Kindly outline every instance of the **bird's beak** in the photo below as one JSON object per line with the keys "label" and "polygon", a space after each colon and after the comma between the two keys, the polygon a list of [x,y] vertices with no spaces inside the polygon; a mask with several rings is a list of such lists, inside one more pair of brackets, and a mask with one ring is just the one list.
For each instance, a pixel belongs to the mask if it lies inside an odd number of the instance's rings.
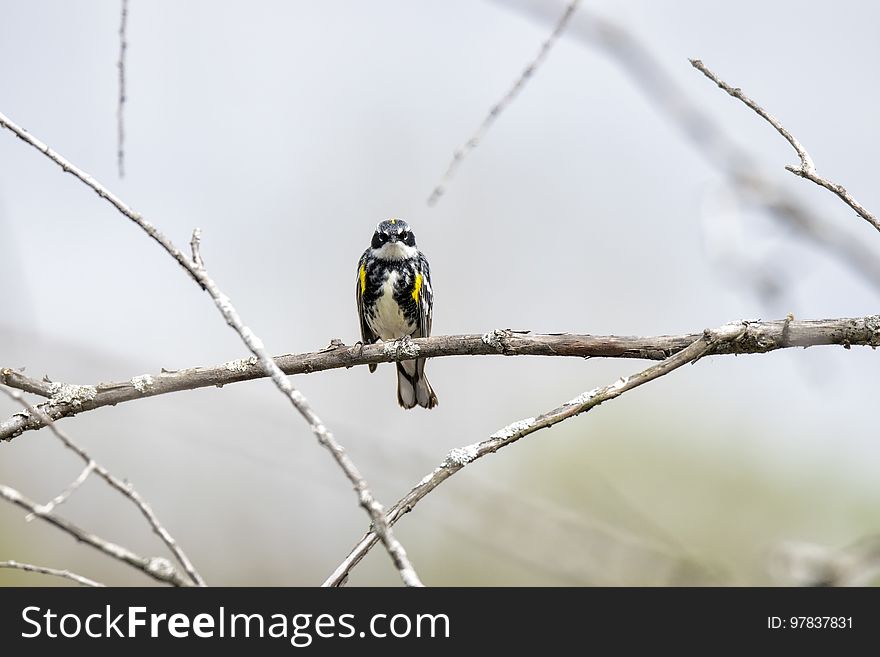
{"label": "bird's beak", "polygon": [[389,240],[391,243],[395,243],[399,241],[399,236],[396,234],[393,234],[389,235]]}

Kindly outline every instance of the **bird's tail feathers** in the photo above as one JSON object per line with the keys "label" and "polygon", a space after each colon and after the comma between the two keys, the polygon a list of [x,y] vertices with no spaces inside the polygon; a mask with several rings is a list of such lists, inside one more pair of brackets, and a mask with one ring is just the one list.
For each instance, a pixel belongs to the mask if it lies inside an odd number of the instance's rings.
{"label": "bird's tail feathers", "polygon": [[403,361],[397,362],[398,385],[398,402],[403,408],[410,409],[417,405],[429,409],[435,407],[438,403],[437,397],[425,375],[424,371],[425,359]]}

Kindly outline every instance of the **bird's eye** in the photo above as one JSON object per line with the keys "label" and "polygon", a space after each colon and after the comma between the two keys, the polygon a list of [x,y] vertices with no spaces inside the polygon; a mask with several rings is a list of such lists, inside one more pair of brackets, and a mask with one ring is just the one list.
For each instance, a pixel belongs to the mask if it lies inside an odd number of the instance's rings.
{"label": "bird's eye", "polygon": [[400,240],[402,241],[406,241],[409,237],[409,232],[407,231],[402,231],[400,234]]}
{"label": "bird's eye", "polygon": [[384,233],[380,233],[379,236],[380,241],[385,242],[388,240],[388,235]]}

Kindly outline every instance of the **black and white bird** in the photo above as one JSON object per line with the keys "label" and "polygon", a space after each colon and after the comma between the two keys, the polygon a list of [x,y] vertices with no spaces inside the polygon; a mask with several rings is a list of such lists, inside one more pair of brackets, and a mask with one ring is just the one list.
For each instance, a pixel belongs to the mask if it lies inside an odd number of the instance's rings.
{"label": "black and white bird", "polygon": [[[391,341],[407,337],[429,337],[431,332],[433,295],[428,261],[417,247],[414,234],[405,220],[392,218],[378,224],[370,246],[362,255],[359,262],[356,293],[362,340],[365,345],[378,341]],[[418,405],[425,408],[433,408],[439,402],[425,375],[425,358],[396,362],[398,381],[397,395],[400,406],[408,409]],[[378,365],[370,363],[369,368],[372,373]]]}

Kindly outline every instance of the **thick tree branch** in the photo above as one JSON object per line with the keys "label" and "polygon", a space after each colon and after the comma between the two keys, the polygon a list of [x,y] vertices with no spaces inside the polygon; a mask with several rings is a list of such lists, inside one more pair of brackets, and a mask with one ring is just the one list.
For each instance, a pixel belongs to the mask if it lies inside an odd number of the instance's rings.
{"label": "thick tree branch", "polygon": [[64,570],[24,563],[9,560],[7,561],[0,561],[0,568],[16,569],[59,577],[71,580],[84,586],[99,587],[103,587],[106,585],[64,569]]}
{"label": "thick tree branch", "polygon": [[51,512],[44,511],[40,505],[22,495],[19,491],[4,485],[0,485],[0,497],[24,509],[39,518],[69,534],[78,541],[89,545],[119,560],[132,566],[159,581],[177,586],[192,586],[190,580],[179,573],[167,559],[160,557],[146,558],[138,555],[126,548],[111,542],[87,531]]}
{"label": "thick tree branch", "polygon": [[[403,547],[385,524],[385,511],[374,497],[365,480],[344,450],[313,409],[304,395],[292,385],[272,359],[259,337],[245,324],[228,297],[219,288],[207,272],[199,253],[199,232],[195,230],[191,241],[192,259],[188,258],[171,240],[90,175],[76,166],[0,113],[0,126],[9,130],[89,187],[150,236],[208,293],[226,322],[239,336],[278,388],[307,422],[319,443],[329,451],[357,493],[359,503],[370,517],[404,583],[410,586],[422,586],[420,581],[407,556]],[[92,389],[69,390],[74,405],[92,397]],[[147,385],[147,378],[140,382]]]}
{"label": "thick tree branch", "polygon": [[[79,477],[61,494],[47,504],[40,507],[41,513],[51,512],[59,504],[66,500],[73,491],[84,482],[93,470],[109,485],[131,501],[139,510],[155,532],[174,555],[196,586],[206,586],[205,582],[182,548],[158,519],[150,506],[134,488],[131,483],[121,480],[96,461],[63,431],[42,410],[31,405],[16,391],[0,389],[25,407],[29,414],[47,424],[52,432],[64,445],[82,459],[86,465]],[[26,520],[30,520],[36,516],[30,515]]]}
{"label": "thick tree branch", "polygon": [[818,175],[812,159],[807,151],[793,135],[782,125],[780,121],[770,114],[738,88],[732,87],[719,78],[698,59],[690,59],[692,66],[701,72],[731,96],[738,99],[773,126],[791,145],[795,150],[800,160],[800,166],[786,165],[786,170],[811,181],[831,191],[856,212],[860,216],[880,231],[880,221],[854,198],[843,186],[828,180]]}
{"label": "thick tree branch", "polygon": [[[306,374],[337,368],[410,359],[413,352],[424,358],[472,355],[529,355],[592,358],[603,357],[661,360],[680,351],[699,337],[698,333],[673,336],[642,337],[565,334],[535,334],[505,330],[496,330],[485,334],[456,335],[414,339],[405,346],[397,343],[345,346],[335,339],[328,349],[309,353],[278,356],[274,361],[284,374]],[[137,376],[127,381],[84,386],[75,386],[35,380],[9,368],[0,369],[0,383],[49,398],[39,408],[54,419],[78,414],[86,411],[148,397],[211,386],[218,386],[265,377],[266,373],[253,357],[215,366],[162,371],[158,374]],[[847,318],[812,320],[745,321],[748,338],[714,352],[733,354],[762,353],[784,348],[830,345],[880,347],[880,315],[860,318]],[[38,416],[21,413],[13,416],[0,424],[0,440],[10,440],[25,431],[41,428],[45,424]]]}
{"label": "thick tree branch", "polygon": [[[588,391],[552,410],[537,417],[528,418],[508,425],[481,442],[454,449],[449,453],[441,464],[425,477],[406,495],[389,510],[386,519],[392,525],[414,508],[417,503],[444,481],[473,461],[492,453],[524,437],[587,411],[630,390],[663,376],[686,364],[695,362],[704,356],[714,353],[730,353],[738,343],[749,342],[755,337],[750,335],[748,323],[740,322],[726,325],[714,330],[707,330],[689,345],[674,355],[634,375],[621,378],[609,385]],[[369,531],[325,582],[323,586],[338,586],[344,583],[351,569],[358,564],[378,540],[373,532]]]}

